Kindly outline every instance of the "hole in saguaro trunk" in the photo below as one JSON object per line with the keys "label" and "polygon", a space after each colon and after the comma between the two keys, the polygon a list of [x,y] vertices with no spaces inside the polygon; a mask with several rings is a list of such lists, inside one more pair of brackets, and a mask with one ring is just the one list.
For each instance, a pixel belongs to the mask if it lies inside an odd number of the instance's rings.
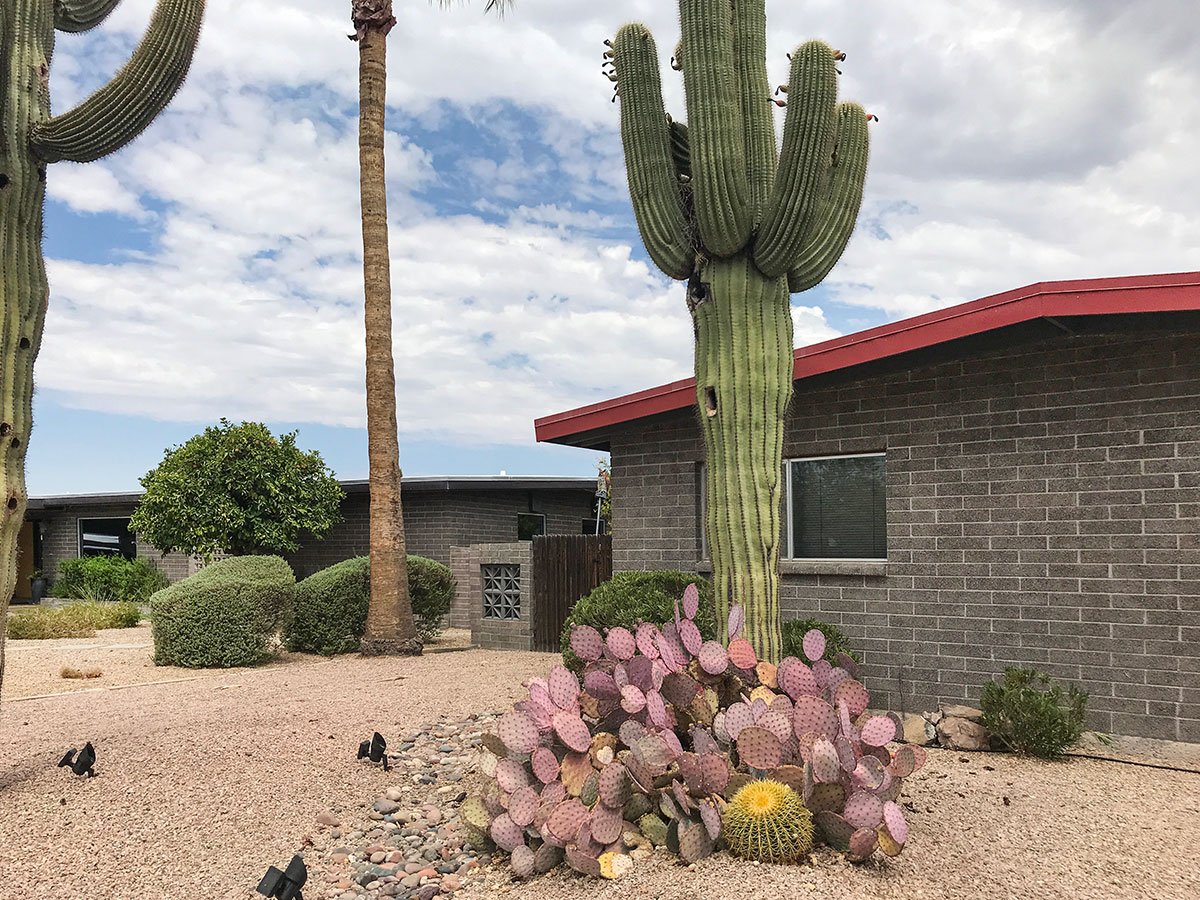
{"label": "hole in saguaro trunk", "polygon": [[20,439],[14,436],[11,441],[11,446],[14,448],[19,448],[21,444]]}
{"label": "hole in saguaro trunk", "polygon": [[7,508],[10,510],[15,510],[18,505],[18,501],[16,497],[10,497],[7,502]]}
{"label": "hole in saguaro trunk", "polygon": [[31,340],[27,337],[22,337],[19,341],[19,349],[28,349],[31,345]]}
{"label": "hole in saguaro trunk", "polygon": [[10,181],[9,177],[5,173],[0,173],[0,189],[7,187]]}
{"label": "hole in saguaro trunk", "polygon": [[12,429],[11,423],[3,422],[0,425],[0,436],[6,436],[11,433]]}
{"label": "hole in saguaro trunk", "polygon": [[707,416],[712,417],[716,415],[717,411],[717,399],[714,387],[710,386],[705,388],[705,407]]}

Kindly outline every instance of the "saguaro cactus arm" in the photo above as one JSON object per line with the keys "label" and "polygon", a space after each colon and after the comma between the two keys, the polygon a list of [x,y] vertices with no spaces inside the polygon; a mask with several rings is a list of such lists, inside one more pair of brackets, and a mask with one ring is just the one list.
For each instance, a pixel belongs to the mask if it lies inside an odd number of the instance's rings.
{"label": "saguaro cactus arm", "polygon": [[118,4],[121,0],[54,0],[54,25],[57,30],[68,33],[84,32],[100,24]]}
{"label": "saguaro cactus arm", "polygon": [[837,108],[836,148],[828,186],[799,258],[788,273],[789,291],[793,293],[808,290],[821,282],[839,259],[853,231],[860,207],[869,153],[868,117],[862,107],[855,103],[843,102]]}
{"label": "saguaro cactus arm", "polygon": [[834,144],[837,79],[835,52],[824,42],[810,41],[793,52],[783,144],[776,184],[763,216],[762,226],[754,248],[754,262],[769,278],[785,274],[796,261],[825,189]]}
{"label": "saguaro cactus arm", "polygon": [[127,64],[109,82],[72,110],[37,125],[31,131],[30,146],[35,155],[47,163],[63,160],[90,162],[116,151],[139,135],[165,107],[181,85],[189,69],[204,10],[204,0],[160,0],[146,33]]}
{"label": "saguaro cactus arm", "polygon": [[[673,124],[668,121],[664,108],[656,47],[652,35],[643,25],[631,24],[620,28],[613,43],[613,58],[621,91],[621,132],[625,153],[630,194],[640,233],[650,258],[670,277],[685,280],[691,273],[694,262],[694,250],[680,196],[681,186],[673,153]],[[675,143],[682,141],[682,154],[686,165],[687,133],[685,128]]]}
{"label": "saguaro cactus arm", "polygon": [[751,234],[752,213],[747,182],[744,125],[739,91],[730,0],[680,0],[684,62],[683,70],[690,134],[690,150],[697,222],[702,246],[717,256],[731,256],[742,250]]}
{"label": "saguaro cactus arm", "polygon": [[777,153],[766,63],[766,23],[765,0],[739,0],[734,25],[734,33],[740,95],[745,134],[745,155],[752,226],[757,227],[774,185],[777,167]]}

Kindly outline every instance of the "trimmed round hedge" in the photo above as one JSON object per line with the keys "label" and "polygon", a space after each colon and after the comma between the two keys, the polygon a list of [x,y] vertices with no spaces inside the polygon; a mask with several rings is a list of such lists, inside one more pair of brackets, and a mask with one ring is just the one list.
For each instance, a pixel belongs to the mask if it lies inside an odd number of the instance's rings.
{"label": "trimmed round hedge", "polygon": [[695,621],[704,639],[716,638],[716,626],[711,586],[703,576],[674,570],[618,572],[579,600],[565,621],[560,640],[563,663],[577,673],[583,670],[583,662],[571,651],[569,643],[572,625],[589,625],[601,630],[618,626],[634,629],[640,620],[659,625],[674,620],[675,601],[681,600],[687,585],[695,583],[700,593],[700,607]]}
{"label": "trimmed round hedge", "polygon": [[153,594],[150,602],[155,664],[181,666],[190,668],[250,666],[260,664],[271,656],[274,638],[290,609],[295,585],[294,573],[282,558],[275,556],[242,556],[213,563],[196,574]]}
{"label": "trimmed round hedge", "polygon": [[[365,628],[369,603],[370,577],[369,557],[363,556],[344,561],[312,575],[296,584],[294,605],[284,632],[284,644],[289,651],[310,652],[328,656],[357,651]],[[442,621],[451,608],[455,592],[455,581],[449,568],[437,561],[409,554],[407,562],[411,603],[419,637],[422,642],[432,641],[442,631]]]}

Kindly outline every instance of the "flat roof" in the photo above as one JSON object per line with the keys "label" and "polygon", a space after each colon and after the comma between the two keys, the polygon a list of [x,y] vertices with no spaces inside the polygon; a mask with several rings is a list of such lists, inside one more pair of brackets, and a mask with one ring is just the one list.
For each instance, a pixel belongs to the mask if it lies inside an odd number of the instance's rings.
{"label": "flat roof", "polygon": [[[796,349],[794,353],[794,379],[799,380],[868,363],[1036,319],[1200,310],[1200,272],[1045,282],[1041,282]],[[694,377],[535,419],[536,441],[572,445],[584,434],[658,414],[689,408],[696,404]]]}
{"label": "flat roof", "polygon": [[[595,476],[403,476],[401,490],[420,493],[446,491],[499,490],[579,490],[594,494],[597,482]],[[70,494],[30,497],[26,508],[31,511],[64,506],[136,504],[144,491]],[[339,482],[347,494],[367,493],[370,485],[368,479],[344,479]]]}

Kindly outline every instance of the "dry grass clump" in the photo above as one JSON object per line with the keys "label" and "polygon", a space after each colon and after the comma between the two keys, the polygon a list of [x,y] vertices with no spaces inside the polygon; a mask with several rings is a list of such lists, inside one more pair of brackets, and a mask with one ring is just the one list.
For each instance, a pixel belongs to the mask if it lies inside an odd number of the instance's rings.
{"label": "dry grass clump", "polygon": [[63,666],[60,671],[60,677],[67,679],[92,679],[101,677],[102,670],[94,667],[83,670],[70,666]]}
{"label": "dry grass clump", "polygon": [[57,607],[36,609],[10,613],[7,624],[7,637],[14,640],[27,639],[46,639],[90,637],[99,629],[135,627],[141,619],[141,612],[134,602],[101,602],[84,600]]}

